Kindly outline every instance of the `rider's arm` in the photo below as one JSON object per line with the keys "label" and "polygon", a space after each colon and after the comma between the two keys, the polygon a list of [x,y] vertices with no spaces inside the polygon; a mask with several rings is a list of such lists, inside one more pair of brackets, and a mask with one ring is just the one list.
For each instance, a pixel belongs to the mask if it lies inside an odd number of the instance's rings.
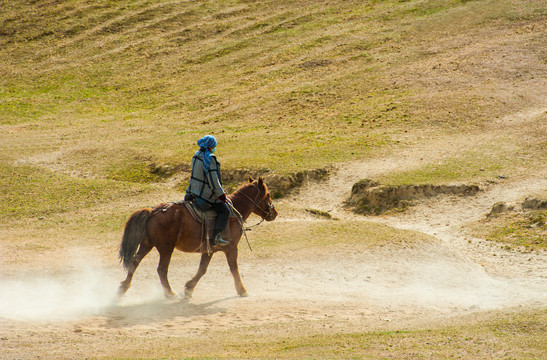
{"label": "rider's arm", "polygon": [[209,170],[207,176],[209,184],[216,198],[220,197],[225,193],[221,183],[220,164],[216,158],[213,154],[211,157],[211,162]]}

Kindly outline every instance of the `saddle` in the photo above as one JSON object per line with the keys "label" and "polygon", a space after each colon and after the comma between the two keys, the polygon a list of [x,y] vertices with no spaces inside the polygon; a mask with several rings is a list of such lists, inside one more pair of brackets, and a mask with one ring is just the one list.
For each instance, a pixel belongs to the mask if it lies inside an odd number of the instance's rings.
{"label": "saddle", "polygon": [[[208,240],[212,237],[217,214],[214,209],[204,211],[198,208],[194,201],[181,200],[173,203],[175,204],[185,206],[189,211],[195,221],[202,225],[201,239],[202,247],[206,249],[207,252],[211,253],[211,246]],[[236,220],[240,220],[239,214],[236,214],[232,206],[230,208],[229,220],[226,227],[221,234],[222,238],[228,241],[231,241],[230,235],[230,231],[232,227],[232,222]],[[237,223],[241,228],[241,222]]]}

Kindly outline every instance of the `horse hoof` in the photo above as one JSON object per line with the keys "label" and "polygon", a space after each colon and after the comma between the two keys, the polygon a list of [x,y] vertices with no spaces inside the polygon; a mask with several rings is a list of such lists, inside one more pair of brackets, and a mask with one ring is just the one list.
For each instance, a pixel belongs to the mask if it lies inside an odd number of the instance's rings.
{"label": "horse hoof", "polygon": [[249,295],[247,291],[243,292],[245,293],[240,294],[241,297],[248,297]]}
{"label": "horse hoof", "polygon": [[167,297],[166,299],[166,303],[171,304],[175,304],[180,302],[183,300],[177,295],[173,295],[175,296]]}
{"label": "horse hoof", "polygon": [[185,288],[184,294],[184,298],[188,299],[192,298],[193,291],[186,289]]}
{"label": "horse hoof", "polygon": [[166,292],[164,293],[165,297],[165,298],[170,299],[175,299],[177,298],[177,294],[176,293],[171,291],[172,292]]}

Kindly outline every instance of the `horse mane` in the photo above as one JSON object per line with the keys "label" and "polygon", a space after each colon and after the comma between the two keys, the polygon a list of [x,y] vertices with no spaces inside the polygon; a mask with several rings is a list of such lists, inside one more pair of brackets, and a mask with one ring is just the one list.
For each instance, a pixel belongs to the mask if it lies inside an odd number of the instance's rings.
{"label": "horse mane", "polygon": [[[249,189],[255,187],[260,190],[260,188],[258,184],[258,180],[253,180],[252,182],[248,182],[244,184],[238,189],[232,193],[230,197],[234,200],[237,199],[241,198],[243,193]],[[266,183],[262,182],[265,190],[262,196],[259,200],[260,201],[261,201],[266,197],[268,193],[268,189]]]}

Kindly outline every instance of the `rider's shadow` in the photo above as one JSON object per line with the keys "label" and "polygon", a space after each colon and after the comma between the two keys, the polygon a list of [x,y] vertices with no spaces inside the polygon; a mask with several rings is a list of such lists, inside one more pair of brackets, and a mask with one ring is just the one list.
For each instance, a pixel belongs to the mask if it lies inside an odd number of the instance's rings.
{"label": "rider's shadow", "polygon": [[181,318],[192,318],[192,317],[217,314],[226,312],[227,308],[216,306],[221,303],[236,298],[240,296],[233,296],[199,304],[194,304],[185,299],[168,300],[164,299],[151,300],[144,303],[126,305],[114,304],[105,309],[102,315],[107,318],[102,327],[109,328],[119,328],[137,325],[151,324]]}

